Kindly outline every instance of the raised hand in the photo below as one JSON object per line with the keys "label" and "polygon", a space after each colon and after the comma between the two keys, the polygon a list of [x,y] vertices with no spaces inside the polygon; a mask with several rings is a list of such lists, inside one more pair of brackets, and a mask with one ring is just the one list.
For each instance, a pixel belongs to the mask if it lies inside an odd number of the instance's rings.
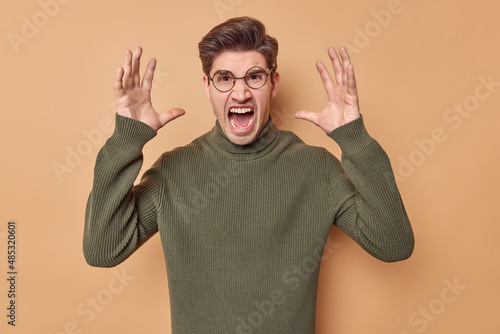
{"label": "raised hand", "polygon": [[334,73],[335,81],[333,80],[324,64],[320,60],[316,64],[317,68],[323,82],[327,94],[328,102],[324,110],[319,113],[304,110],[298,111],[295,115],[296,118],[307,120],[315,124],[328,133],[341,126],[360,117],[358,98],[353,66],[350,61],[349,55],[347,51],[344,47],[340,47],[339,51],[342,61],[334,49],[330,46],[328,53],[331,60]]}
{"label": "raised hand", "polygon": [[151,91],[156,61],[153,57],[149,62],[141,83],[140,76],[140,60],[142,53],[142,47],[137,47],[133,54],[130,50],[125,51],[124,66],[117,69],[114,85],[115,94],[118,100],[118,114],[127,117],[140,121],[148,125],[156,131],[172,120],[184,114],[184,110],[179,108],[175,108],[163,113],[157,113],[154,109],[151,103]]}

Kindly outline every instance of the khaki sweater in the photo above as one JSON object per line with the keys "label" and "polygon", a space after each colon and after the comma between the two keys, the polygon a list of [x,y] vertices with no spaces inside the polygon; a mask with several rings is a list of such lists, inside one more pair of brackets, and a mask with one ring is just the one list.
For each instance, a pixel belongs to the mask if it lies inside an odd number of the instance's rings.
{"label": "khaki sweater", "polygon": [[246,333],[293,334],[314,334],[315,312],[319,267],[324,246],[332,224],[337,226],[374,257],[387,262],[404,260],[412,254],[414,242],[412,230],[396,185],[388,157],[380,146],[367,132],[361,118],[342,126],[328,135],[338,143],[342,150],[342,163],[325,149],[306,145],[292,132],[276,129],[271,119],[254,143],[242,146],[235,145],[226,138],[217,123],[213,129],[187,145],[163,154],[150,169],[145,172],[139,184],[134,184],[142,165],[142,147],[157,134],[153,129],[143,123],[117,115],[115,131],[98,154],[93,185],[87,204],[83,247],[86,260],[92,266],[111,267],[120,264],[156,232],[160,235],[167,270],[170,295],[172,330],[173,334]]}

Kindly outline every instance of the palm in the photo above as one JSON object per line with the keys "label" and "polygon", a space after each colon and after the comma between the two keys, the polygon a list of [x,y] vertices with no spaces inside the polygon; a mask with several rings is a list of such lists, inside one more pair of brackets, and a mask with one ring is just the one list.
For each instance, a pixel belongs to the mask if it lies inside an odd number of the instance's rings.
{"label": "palm", "polygon": [[161,124],[158,115],[152,106],[149,92],[140,87],[135,87],[129,90],[118,99],[118,113],[123,116],[129,117],[138,120],[140,120],[155,129],[159,129]]}
{"label": "palm", "polygon": [[151,102],[151,91],[156,61],[154,58],[149,61],[143,78],[141,83],[139,71],[140,67],[140,58],[143,50],[139,47],[132,54],[129,50],[125,53],[124,68],[118,68],[114,86],[115,94],[118,100],[118,114],[140,121],[148,125],[156,131],[172,120],[184,114],[184,110],[178,108],[172,109],[168,112],[159,114],[154,109]]}
{"label": "palm", "polygon": [[333,48],[329,48],[328,51],[334,71],[335,77],[335,81],[333,80],[325,66],[322,62],[318,61],[316,65],[327,93],[328,103],[322,112],[318,113],[303,110],[296,113],[297,118],[308,120],[321,128],[328,133],[339,127],[360,117],[357,90],[353,67],[350,61],[349,56],[345,48],[340,48],[341,61]]}

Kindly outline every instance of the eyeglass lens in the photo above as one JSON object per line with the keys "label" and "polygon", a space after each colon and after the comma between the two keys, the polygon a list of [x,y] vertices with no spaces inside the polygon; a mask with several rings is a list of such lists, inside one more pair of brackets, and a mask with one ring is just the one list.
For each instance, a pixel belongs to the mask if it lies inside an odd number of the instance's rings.
{"label": "eyeglass lens", "polygon": [[232,89],[235,84],[235,79],[245,79],[246,83],[250,88],[257,89],[263,87],[267,81],[268,73],[262,68],[257,66],[249,69],[246,73],[244,77],[240,78],[235,78],[231,72],[222,70],[216,72],[214,75],[212,80],[216,88],[221,91],[228,91]]}

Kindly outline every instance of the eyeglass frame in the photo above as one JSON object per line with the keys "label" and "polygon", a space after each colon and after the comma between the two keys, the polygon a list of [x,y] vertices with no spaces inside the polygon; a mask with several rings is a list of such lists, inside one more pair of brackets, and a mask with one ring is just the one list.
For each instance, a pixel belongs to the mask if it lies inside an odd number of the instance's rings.
{"label": "eyeglass frame", "polygon": [[[233,73],[231,71],[227,70],[220,70],[216,71],[213,75],[214,76],[219,72],[228,72],[233,78],[233,84],[230,89],[224,90],[218,89],[214,81],[213,77],[208,76],[209,80],[209,82],[212,81],[213,83],[214,88],[220,92],[224,92],[223,93],[231,91],[234,87],[237,79],[244,79],[247,86],[252,89],[259,89],[265,86],[267,82],[269,76],[274,69],[274,68],[270,69],[267,73],[265,69],[259,66],[254,66],[248,69],[243,77],[235,77]],[[262,85],[263,86],[261,86],[257,88],[251,87],[248,83],[246,78],[249,71],[256,68],[258,68],[263,70],[266,75],[266,79]]]}

